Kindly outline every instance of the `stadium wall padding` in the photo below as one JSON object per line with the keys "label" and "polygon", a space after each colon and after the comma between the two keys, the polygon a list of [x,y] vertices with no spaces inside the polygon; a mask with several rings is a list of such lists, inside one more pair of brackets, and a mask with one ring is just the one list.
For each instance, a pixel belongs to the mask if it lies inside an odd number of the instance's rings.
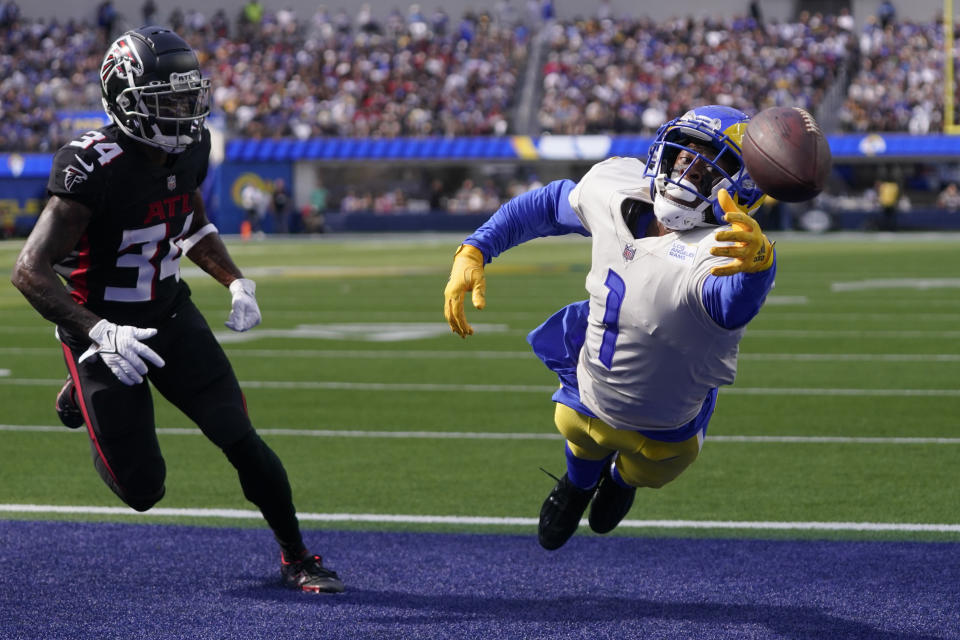
{"label": "stadium wall padding", "polygon": [[[209,214],[223,233],[238,233],[245,216],[240,197],[243,187],[250,182],[267,192],[273,179],[283,178],[294,195],[300,193],[295,182],[295,163],[336,163],[339,167],[353,163],[398,162],[430,164],[440,162],[500,162],[535,163],[571,160],[590,163],[612,156],[645,157],[651,140],[649,136],[517,136],[495,137],[366,139],[332,138],[301,140],[230,140],[225,147],[222,165],[214,167],[204,188]],[[960,136],[940,135],[919,136],[895,134],[852,134],[829,136],[835,164],[873,163],[878,164],[911,161],[955,161],[960,155]],[[30,228],[45,197],[45,186],[53,154],[0,153],[0,213],[8,229],[12,218],[19,233]],[[330,214],[328,224],[329,230],[457,230],[469,228],[471,216],[449,216],[433,213],[386,220],[387,216],[355,216],[349,219]],[[924,224],[931,223],[937,228],[960,228],[959,216],[932,218],[914,212],[903,217]],[[856,215],[837,218],[842,228],[857,228],[861,221]],[[263,231],[271,232],[273,221],[271,216],[263,215]],[[303,205],[298,196],[294,206]]]}

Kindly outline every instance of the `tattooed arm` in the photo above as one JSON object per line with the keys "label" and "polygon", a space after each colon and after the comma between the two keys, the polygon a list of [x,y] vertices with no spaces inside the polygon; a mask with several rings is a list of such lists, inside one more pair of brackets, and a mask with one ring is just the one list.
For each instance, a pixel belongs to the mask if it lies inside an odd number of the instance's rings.
{"label": "tattooed arm", "polygon": [[194,222],[191,234],[183,244],[184,253],[196,264],[224,286],[229,286],[233,281],[243,277],[241,272],[230,256],[227,249],[215,228],[209,221],[206,214],[204,201],[198,189],[193,196]]}
{"label": "tattooed arm", "polygon": [[231,312],[225,325],[232,330],[243,332],[261,323],[261,314],[255,297],[256,285],[252,280],[245,278],[230,256],[216,229],[206,216],[205,207],[201,194],[198,190],[193,197],[195,220],[191,235],[181,245],[184,252],[193,262],[223,285],[228,287],[232,295]]}
{"label": "tattooed arm", "polygon": [[85,335],[102,319],[74,300],[54,270],[53,265],[68,255],[75,247],[87,228],[92,215],[91,209],[76,201],[64,199],[54,195],[49,199],[17,258],[10,281],[45,319],[79,335]]}

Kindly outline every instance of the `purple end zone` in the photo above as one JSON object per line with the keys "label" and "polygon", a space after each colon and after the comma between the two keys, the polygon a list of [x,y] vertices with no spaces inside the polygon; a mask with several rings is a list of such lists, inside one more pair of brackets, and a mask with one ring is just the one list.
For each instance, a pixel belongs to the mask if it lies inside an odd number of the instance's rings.
{"label": "purple end zone", "polygon": [[279,554],[268,530],[95,523],[0,521],[0,638],[23,640],[142,638],[203,640],[209,638],[355,639],[360,638],[623,638],[811,638],[891,640],[960,637],[960,543],[794,541],[604,537],[577,535],[559,551],[547,552],[538,547],[534,533],[515,535],[306,531],[307,544],[344,578],[348,591],[338,595],[315,595],[286,590],[279,586]]}

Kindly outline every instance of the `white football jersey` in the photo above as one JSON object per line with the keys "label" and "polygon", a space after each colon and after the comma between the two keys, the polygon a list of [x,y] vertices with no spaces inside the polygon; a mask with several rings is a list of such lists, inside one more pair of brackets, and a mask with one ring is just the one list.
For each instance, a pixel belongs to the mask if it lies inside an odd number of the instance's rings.
{"label": "white football jersey", "polygon": [[701,290],[710,268],[728,262],[729,258],[712,256],[708,249],[719,244],[713,236],[719,227],[700,228],[635,240],[623,219],[620,207],[625,199],[650,200],[645,187],[639,187],[644,165],[636,158],[613,158],[596,164],[570,193],[570,204],[592,236],[592,265],[585,284],[590,296],[588,327],[577,370],[581,402],[598,417],[615,428],[649,430],[678,428],[695,418],[710,389],[734,382],[739,344],[745,329],[727,330],[714,322],[703,305]]}

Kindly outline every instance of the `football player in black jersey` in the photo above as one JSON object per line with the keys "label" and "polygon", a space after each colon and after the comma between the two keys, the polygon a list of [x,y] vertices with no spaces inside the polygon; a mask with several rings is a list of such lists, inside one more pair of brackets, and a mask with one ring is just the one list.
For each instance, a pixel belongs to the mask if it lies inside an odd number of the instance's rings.
{"label": "football player in black jersey", "polygon": [[157,441],[149,379],[155,389],[194,421],[208,438],[219,447],[237,470],[244,496],[258,506],[281,547],[281,577],[286,586],[313,592],[341,592],[342,581],[304,546],[286,473],[277,455],[259,438],[247,414],[244,398],[232,367],[203,317],[191,300],[188,286],[180,277],[179,260],[184,254],[232,293],[232,307],[226,327],[244,332],[261,322],[254,282],[243,277],[207,216],[200,189],[208,168],[210,137],[204,123],[209,111],[210,80],[202,77],[194,50],[174,32],[160,27],[145,27],[125,33],[110,46],[100,71],[103,105],[113,124],[80,136],[56,152],[48,185],[50,197],[15,264],[12,281],[44,318],[55,323],[70,376],[57,398],[57,412],[68,427],[87,426],[95,468],[106,483],[132,509],[146,512],[164,496],[165,464]]}

